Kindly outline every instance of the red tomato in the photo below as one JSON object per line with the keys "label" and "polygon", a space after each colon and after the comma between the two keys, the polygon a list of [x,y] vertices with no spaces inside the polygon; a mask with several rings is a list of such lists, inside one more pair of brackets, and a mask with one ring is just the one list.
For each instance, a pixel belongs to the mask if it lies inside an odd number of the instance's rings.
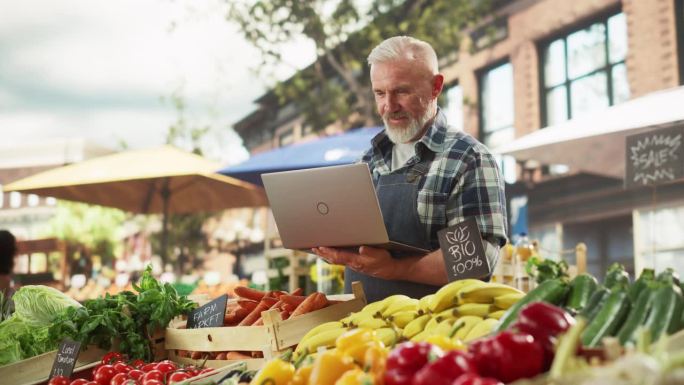
{"label": "red tomato", "polygon": [[154,379],[150,379],[152,380],[143,381],[142,384],[143,385],[164,385],[164,383],[162,381]]}
{"label": "red tomato", "polygon": [[109,352],[104,355],[101,362],[104,364],[109,364],[113,363],[117,361],[123,360],[123,358],[124,358],[122,354],[118,352]]}
{"label": "red tomato", "polygon": [[144,371],[138,369],[134,369],[128,372],[129,377],[133,379],[138,380],[144,375]]}
{"label": "red tomato", "polygon": [[167,384],[172,384],[181,382],[186,380],[192,377],[189,373],[182,371],[176,371],[169,376],[167,380]]}
{"label": "red tomato", "polygon": [[112,378],[117,373],[112,365],[103,365],[95,372],[94,379],[95,382],[100,385],[109,385]]}
{"label": "red tomato", "polygon": [[169,372],[172,372],[178,369],[178,368],[177,364],[171,361],[165,360],[160,362],[156,365],[155,369],[165,374]]}
{"label": "red tomato", "polygon": [[129,373],[133,368],[125,363],[121,362],[117,362],[117,363],[113,365],[117,373]]}
{"label": "red tomato", "polygon": [[138,369],[145,365],[145,361],[144,361],[140,359],[136,359],[132,361],[131,361],[129,365],[134,368]]}
{"label": "red tomato", "polygon": [[110,381],[110,385],[121,385],[126,382],[129,378],[129,376],[125,373],[116,373],[118,374],[114,375]]}
{"label": "red tomato", "polygon": [[139,369],[145,372],[145,373],[155,369],[157,364],[158,363],[149,363],[144,365]]}
{"label": "red tomato", "polygon": [[68,385],[87,385],[91,382],[83,378],[79,378],[74,380]]}
{"label": "red tomato", "polygon": [[143,375],[142,380],[143,384],[144,384],[149,380],[158,380],[158,381],[163,383],[164,379],[164,374],[158,370],[151,370]]}
{"label": "red tomato", "polygon": [[57,376],[53,377],[49,380],[48,385],[69,385],[69,380],[67,377],[63,376]]}

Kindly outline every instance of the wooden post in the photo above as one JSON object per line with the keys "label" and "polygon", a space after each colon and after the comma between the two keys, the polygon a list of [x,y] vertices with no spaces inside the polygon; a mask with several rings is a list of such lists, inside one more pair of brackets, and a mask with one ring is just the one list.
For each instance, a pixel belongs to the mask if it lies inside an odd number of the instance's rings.
{"label": "wooden post", "polygon": [[576,259],[577,273],[580,274],[586,272],[586,268],[587,248],[585,243],[581,242],[577,244],[575,249]]}

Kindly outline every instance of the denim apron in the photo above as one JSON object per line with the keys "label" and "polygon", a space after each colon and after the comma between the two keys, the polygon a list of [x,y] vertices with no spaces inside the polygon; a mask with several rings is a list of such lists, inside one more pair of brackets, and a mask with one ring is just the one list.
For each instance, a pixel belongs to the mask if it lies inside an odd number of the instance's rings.
{"label": "denim apron", "polygon": [[[431,151],[426,151],[421,161],[414,165],[406,166],[388,175],[380,175],[374,182],[384,221],[390,240],[434,251],[438,246],[433,245],[428,237],[425,228],[421,223],[417,211],[417,205],[418,193],[428,171],[434,155]],[[437,291],[441,287],[405,281],[395,281],[376,278],[355,271],[347,267],[345,271],[345,292],[351,293],[351,281],[361,281],[368,302],[374,302],[395,294],[403,294],[413,298],[419,298]],[[399,259],[400,255],[392,254],[392,258]]]}

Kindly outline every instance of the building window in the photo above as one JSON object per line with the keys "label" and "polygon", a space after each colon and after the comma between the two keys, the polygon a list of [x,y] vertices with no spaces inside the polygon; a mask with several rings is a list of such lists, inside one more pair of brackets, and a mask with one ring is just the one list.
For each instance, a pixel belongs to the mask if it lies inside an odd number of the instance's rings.
{"label": "building window", "polygon": [[22,195],[18,192],[10,192],[9,199],[9,204],[11,208],[17,208],[21,206],[22,199]]}
{"label": "building window", "polygon": [[628,100],[630,93],[625,63],[627,52],[627,31],[626,18],[623,13],[619,13],[551,41],[542,48],[543,69],[542,74],[544,125],[549,126]]}
{"label": "building window", "polygon": [[672,206],[663,206],[654,208],[635,210],[633,214],[633,219],[635,227],[634,231],[635,259],[635,272],[637,276],[643,268],[652,268],[659,272],[668,267],[674,268],[680,275],[684,274],[684,239],[680,236],[684,229],[684,205],[676,205]]}
{"label": "building window", "polygon": [[281,147],[294,143],[294,132],[293,128],[290,128],[278,136],[278,146]]}
{"label": "building window", "polygon": [[684,0],[676,0],[675,4],[675,8],[676,14],[675,19],[676,19],[678,55],[679,69],[679,80],[680,84],[684,85]]}
{"label": "building window", "polygon": [[39,202],[39,196],[34,194],[29,194],[27,197],[27,203],[29,207],[33,207],[38,206]]}
{"label": "building window", "polygon": [[[515,139],[514,121],[513,69],[511,63],[507,62],[482,72],[479,80],[480,90],[480,140],[488,147],[494,150],[498,147]],[[516,183],[516,169],[515,158],[508,156],[501,156],[497,158],[505,180],[509,183]]]}
{"label": "building window", "polygon": [[447,123],[451,126],[459,130],[463,130],[464,121],[463,108],[463,94],[462,87],[457,84],[451,86],[446,90],[443,110],[447,119]]}

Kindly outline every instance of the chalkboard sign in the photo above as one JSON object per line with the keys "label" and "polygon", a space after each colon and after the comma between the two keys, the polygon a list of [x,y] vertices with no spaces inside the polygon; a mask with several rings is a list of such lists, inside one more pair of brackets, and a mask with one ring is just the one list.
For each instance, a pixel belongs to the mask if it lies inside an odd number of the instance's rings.
{"label": "chalkboard sign", "polygon": [[219,327],[223,326],[224,317],[228,298],[225,294],[192,311],[188,317],[187,328],[189,329],[196,328]]}
{"label": "chalkboard sign", "polygon": [[471,218],[460,223],[441,230],[437,233],[446,268],[449,281],[458,280],[468,278],[482,278],[490,275],[491,270],[486,255],[480,232],[475,218]]}
{"label": "chalkboard sign", "polygon": [[684,137],[684,127],[676,127],[672,128],[665,128],[626,137],[626,166],[625,187],[635,187],[649,185],[653,185],[675,181],[684,177],[684,149],[681,144]]}
{"label": "chalkboard sign", "polygon": [[65,339],[60,343],[49,377],[50,379],[57,376],[63,376],[69,378],[72,373],[80,351],[80,342]]}

